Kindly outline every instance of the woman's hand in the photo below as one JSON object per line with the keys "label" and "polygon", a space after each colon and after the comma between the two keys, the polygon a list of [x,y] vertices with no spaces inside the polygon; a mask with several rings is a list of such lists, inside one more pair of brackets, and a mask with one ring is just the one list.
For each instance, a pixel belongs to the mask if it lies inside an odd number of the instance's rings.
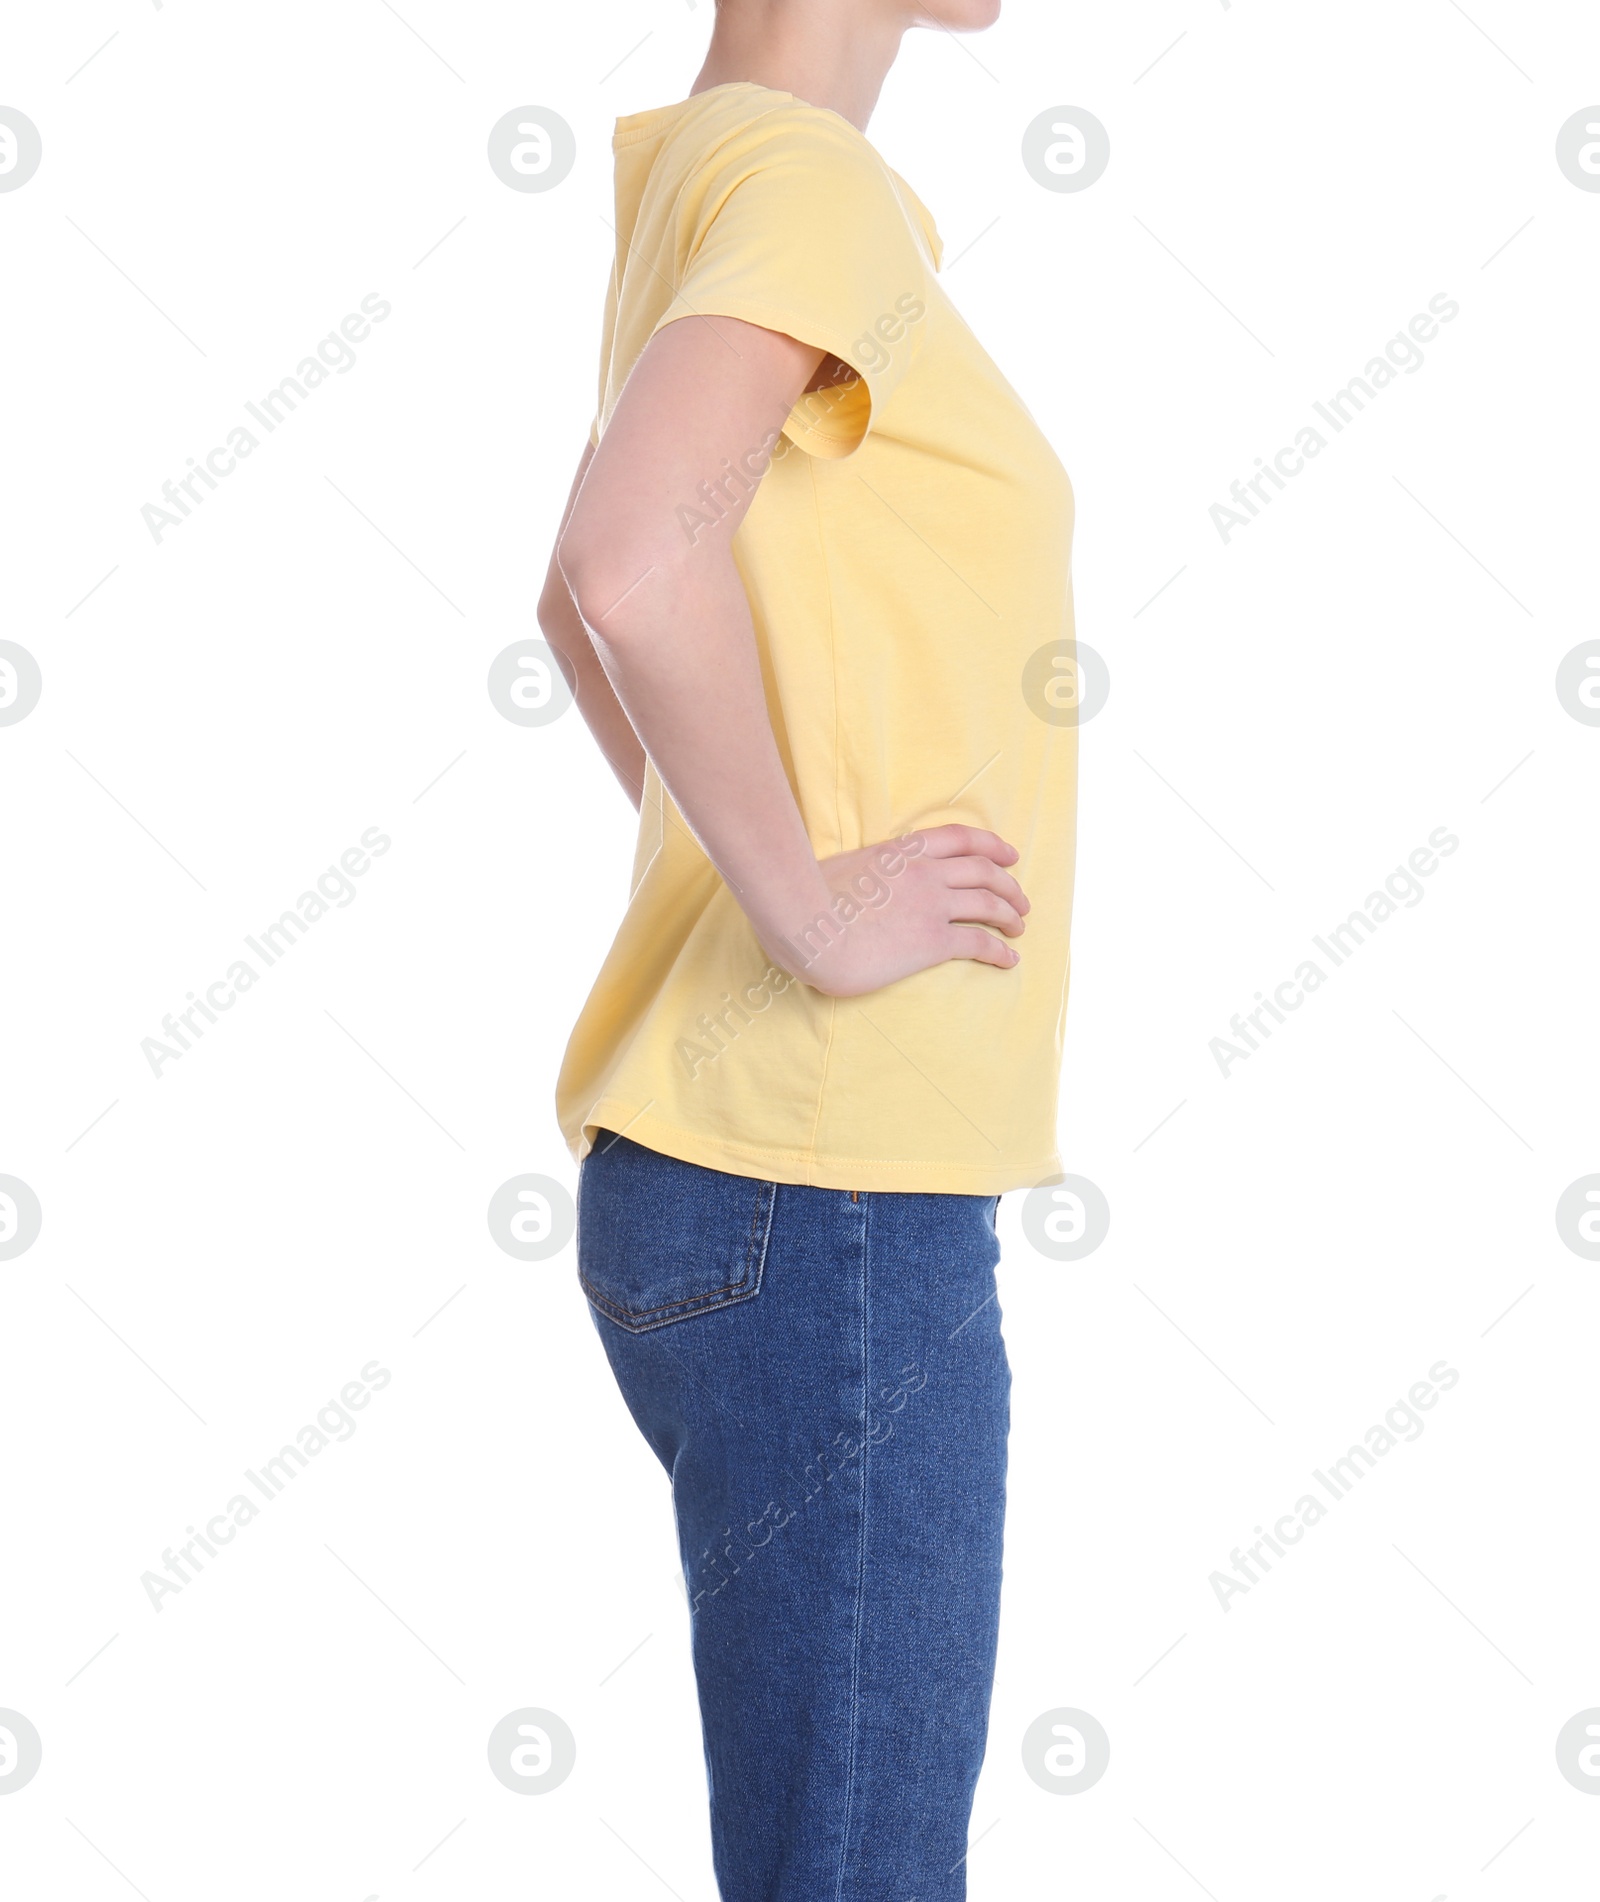
{"label": "woman's hand", "polygon": [[861,996],[937,964],[962,958],[1009,969],[1020,961],[1018,952],[1004,940],[1021,936],[1030,902],[1006,867],[1017,863],[1018,852],[992,832],[959,824],[946,824],[822,860],[819,869],[832,904],[762,946],[777,965],[828,996]]}

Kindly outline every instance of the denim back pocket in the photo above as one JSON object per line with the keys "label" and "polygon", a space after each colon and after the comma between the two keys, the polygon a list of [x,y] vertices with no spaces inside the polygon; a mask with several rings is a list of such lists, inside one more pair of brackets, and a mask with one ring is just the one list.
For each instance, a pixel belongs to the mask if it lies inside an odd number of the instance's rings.
{"label": "denim back pocket", "polygon": [[764,1180],[732,1175],[662,1155],[602,1130],[580,1168],[577,1241],[578,1273],[585,1294],[596,1310],[629,1332],[639,1333],[752,1298],[760,1289],[777,1185]]}

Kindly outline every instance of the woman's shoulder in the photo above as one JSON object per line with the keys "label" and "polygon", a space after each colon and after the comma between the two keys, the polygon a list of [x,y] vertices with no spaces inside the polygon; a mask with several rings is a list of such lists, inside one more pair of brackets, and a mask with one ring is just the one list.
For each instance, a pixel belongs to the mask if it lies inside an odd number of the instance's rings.
{"label": "woman's shoulder", "polygon": [[[833,110],[813,105],[790,93],[751,82],[738,82],[693,95],[679,106],[619,122],[619,143],[655,132],[661,136],[661,156],[688,168],[743,164],[755,166],[799,166],[834,171],[863,183],[893,180],[892,171],[858,127]],[[636,123],[656,119],[656,125]]]}
{"label": "woman's shoulder", "polygon": [[698,184],[713,198],[758,173],[789,185],[791,201],[849,203],[854,219],[897,215],[922,232],[936,270],[943,246],[931,214],[911,186],[891,167],[859,128],[835,111],[810,104],[792,94],[744,81],[692,97],[685,105],[694,109],[676,118],[661,152],[660,183],[680,191]]}

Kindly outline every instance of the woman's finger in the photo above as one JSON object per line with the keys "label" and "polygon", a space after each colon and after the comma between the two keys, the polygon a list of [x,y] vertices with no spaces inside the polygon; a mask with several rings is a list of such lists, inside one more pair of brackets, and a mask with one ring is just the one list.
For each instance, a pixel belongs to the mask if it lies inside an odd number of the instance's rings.
{"label": "woman's finger", "polygon": [[944,861],[941,868],[949,886],[954,889],[984,887],[1004,898],[1020,912],[1030,911],[1031,905],[1016,878],[985,857],[974,856]]}
{"label": "woman's finger", "polygon": [[951,925],[950,930],[948,958],[953,959],[968,959],[1008,969],[1020,961],[1018,952],[1003,940],[984,930],[973,926]]}
{"label": "woman's finger", "polygon": [[1003,866],[1014,864],[1020,856],[1015,849],[993,832],[956,823],[949,823],[909,835],[923,840],[923,854],[932,858],[942,859],[961,856],[982,855]]}
{"label": "woman's finger", "polygon": [[989,890],[980,887],[950,894],[950,920],[955,923],[992,925],[1009,937],[1021,936],[1026,928],[1023,918],[1010,903]]}

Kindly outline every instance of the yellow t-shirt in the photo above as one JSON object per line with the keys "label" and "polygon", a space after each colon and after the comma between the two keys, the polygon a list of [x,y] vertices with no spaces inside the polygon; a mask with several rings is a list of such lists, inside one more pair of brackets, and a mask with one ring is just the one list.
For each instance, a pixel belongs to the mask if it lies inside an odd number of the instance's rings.
{"label": "yellow t-shirt", "polygon": [[[1058,1173],[1055,1133],[1074,857],[1076,732],[1060,682],[1071,674],[1071,485],[1049,443],[937,283],[941,243],[928,211],[851,123],[783,92],[740,81],[616,123],[616,253],[605,317],[597,440],[645,343],[663,324],[725,315],[786,333],[835,355],[854,375],[797,403],[776,445],[752,445],[745,478],[765,477],[731,546],[751,604],[772,726],[811,841],[819,858],[953,820],[992,829],[1019,849],[1015,873],[1033,904],[1014,969],[952,960],[860,998],[832,999],[771,969],[746,918],[650,769],[647,776],[628,911],[569,1041],[556,1092],[560,1126],[577,1160],[605,1127],[667,1155],[739,1175],[826,1187],[993,1195]],[[687,534],[719,507],[710,484],[679,510]]]}

